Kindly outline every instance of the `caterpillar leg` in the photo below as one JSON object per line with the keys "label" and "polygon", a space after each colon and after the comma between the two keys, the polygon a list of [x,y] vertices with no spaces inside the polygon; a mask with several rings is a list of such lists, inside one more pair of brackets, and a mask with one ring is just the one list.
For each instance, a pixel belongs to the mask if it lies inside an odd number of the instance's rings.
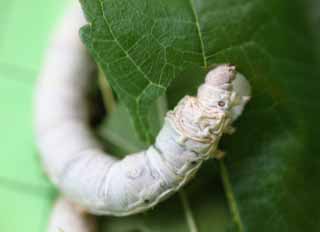
{"label": "caterpillar leg", "polygon": [[226,154],[224,151],[217,149],[219,150],[217,150],[213,153],[212,153],[211,157],[215,159],[220,160],[224,158]]}
{"label": "caterpillar leg", "polygon": [[236,128],[230,125],[230,126],[225,129],[224,132],[226,134],[231,135],[235,133],[236,132]]}

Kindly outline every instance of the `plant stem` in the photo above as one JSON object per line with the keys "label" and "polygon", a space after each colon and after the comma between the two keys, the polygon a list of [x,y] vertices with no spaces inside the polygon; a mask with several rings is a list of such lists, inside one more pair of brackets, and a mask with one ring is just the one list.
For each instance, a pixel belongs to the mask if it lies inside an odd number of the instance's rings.
{"label": "plant stem", "polygon": [[227,199],[232,216],[234,222],[237,227],[239,232],[245,232],[244,227],[241,219],[239,210],[234,194],[230,180],[229,174],[226,166],[223,159],[219,161],[220,166],[220,170],[225,191]]}
{"label": "plant stem", "polygon": [[157,100],[156,105],[157,103],[157,108],[159,116],[159,123],[162,127],[163,122],[164,124],[164,119],[168,110],[168,107],[166,95],[164,95],[160,97]]}
{"label": "plant stem", "polygon": [[194,218],[187,196],[184,190],[182,188],[179,192],[179,196],[183,207],[184,209],[185,215],[188,225],[190,232],[198,232],[198,231]]}
{"label": "plant stem", "polygon": [[114,98],[112,90],[102,70],[99,67],[98,74],[98,82],[102,95],[104,105],[107,112],[109,112],[109,113],[113,111],[116,105],[115,98]]}

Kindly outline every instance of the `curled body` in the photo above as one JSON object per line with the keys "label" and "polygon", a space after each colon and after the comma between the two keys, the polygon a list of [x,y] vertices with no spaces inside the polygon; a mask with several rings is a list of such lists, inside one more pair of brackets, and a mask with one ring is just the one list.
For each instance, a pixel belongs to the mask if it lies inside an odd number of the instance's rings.
{"label": "curled body", "polygon": [[94,136],[89,125],[89,116],[87,98],[89,84],[92,80],[91,73],[94,66],[78,38],[76,31],[84,22],[80,10],[76,9],[69,14],[63,25],[58,31],[50,49],[39,82],[35,101],[36,117],[35,121],[37,141],[45,169],[51,180],[67,198],[89,212],[98,215],[106,215],[125,216],[145,211],[176,192],[193,177],[203,162],[210,157],[219,156],[218,144],[223,133],[229,133],[233,131],[231,124],[241,113],[250,95],[249,91],[239,95],[234,82],[236,75],[235,67],[230,65],[221,65],[208,73],[204,84],[199,87],[197,96],[193,97],[187,96],[181,100],[173,110],[167,113],[164,124],[156,139],[155,143],[145,150],[134,154],[129,154],[122,160],[115,159],[112,155],[105,153],[100,143]]}

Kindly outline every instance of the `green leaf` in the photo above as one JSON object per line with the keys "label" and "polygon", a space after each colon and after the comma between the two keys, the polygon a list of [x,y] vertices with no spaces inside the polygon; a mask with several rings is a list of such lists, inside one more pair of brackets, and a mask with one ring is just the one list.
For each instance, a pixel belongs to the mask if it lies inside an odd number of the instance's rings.
{"label": "green leaf", "polygon": [[106,148],[112,155],[120,157],[124,157],[128,153],[132,153],[137,152],[141,149],[145,149],[146,147],[135,135],[134,128],[130,120],[130,116],[127,110],[124,105],[121,104],[116,106],[116,109],[103,121],[101,125],[98,129],[98,134],[103,141],[106,146]]}
{"label": "green leaf", "polygon": [[[226,9],[220,16],[226,20],[223,28],[226,32],[226,40],[235,40],[229,45],[214,54],[214,62],[220,63],[228,62],[236,64],[238,69],[248,77],[253,87],[253,97],[244,114],[236,124],[238,131],[230,137],[224,138],[222,146],[227,153],[226,161],[220,163],[226,193],[233,217],[234,224],[229,231],[320,231],[319,217],[320,219],[319,201],[320,190],[318,182],[320,175],[319,169],[320,161],[316,158],[320,151],[318,140],[320,133],[315,125],[320,117],[320,109],[318,101],[320,94],[317,90],[320,83],[320,74],[315,51],[319,46],[313,38],[307,22],[309,16],[303,1],[247,1],[245,5],[231,9]],[[173,107],[184,92],[194,93],[196,89],[183,80],[192,76],[184,76],[176,79],[168,90],[169,105]],[[231,15],[239,15],[241,11],[246,11],[247,20],[239,18],[232,23]],[[258,27],[248,34],[248,28],[252,28],[256,23]],[[319,17],[316,29],[319,34]],[[246,35],[247,39],[241,41],[241,37]],[[217,23],[213,18],[213,24]],[[217,35],[224,37],[222,33]],[[183,91],[179,91],[182,85]]]}
{"label": "green leaf", "polygon": [[[224,38],[223,47],[212,55],[213,62],[220,63],[228,62],[236,64],[238,69],[249,78],[253,88],[253,97],[245,112],[236,124],[237,132],[233,135],[223,139],[222,147],[227,153],[226,161],[220,163],[221,172],[234,223],[229,231],[294,231],[320,231],[320,225],[318,221],[320,217],[320,188],[318,182],[320,175],[320,163],[317,157],[320,151],[318,139],[320,132],[316,125],[320,115],[319,99],[320,71],[315,57],[320,55],[316,48],[320,48],[319,17],[320,9],[317,0],[317,8],[313,7],[313,11],[317,12],[313,26],[318,36],[314,38],[307,21],[310,16],[304,1],[242,1],[242,5],[226,7],[232,1],[224,1],[225,9],[219,13],[206,13],[216,17],[211,18],[212,32],[221,28],[222,32],[216,34],[220,39]],[[184,81],[192,76],[185,76],[176,78],[168,90],[169,106],[174,106],[179,98],[186,92],[195,93],[194,83]],[[216,21],[225,21],[219,28]],[[204,4],[208,12],[210,12],[208,4]],[[219,1],[210,1],[217,6]],[[183,91],[179,91],[182,86]]]}
{"label": "green leaf", "polygon": [[[136,134],[133,126],[131,122],[129,113],[126,108],[123,104],[119,104],[113,112],[111,112],[98,129],[98,134],[103,141],[109,151],[114,155],[119,157],[123,157],[127,154],[137,152],[143,149],[145,149],[149,146],[140,141]],[[152,135],[156,136],[163,124],[164,117],[167,110],[167,103],[165,97],[166,96],[162,96],[151,106],[151,110],[148,115],[148,119],[153,122],[151,129]]]}
{"label": "green leaf", "polygon": [[[134,0],[83,0],[82,5],[91,25],[82,29],[82,38],[103,69],[121,100],[125,103],[144,137],[152,137],[147,121],[148,106],[167,89],[169,107],[173,107],[181,96],[195,92],[197,84],[201,82],[204,69],[216,63],[232,63],[249,79],[253,89],[253,97],[244,114],[236,124],[238,130],[234,135],[224,138],[222,146],[227,151],[227,160],[220,164],[228,201],[232,210],[234,224],[229,229],[233,231],[291,231],[320,231],[320,203],[320,188],[318,183],[320,176],[320,161],[317,156],[320,152],[319,145],[320,131],[317,127],[317,122],[320,117],[319,98],[320,74],[316,51],[319,46],[309,23],[309,7],[304,0],[174,0],[167,1]],[[204,187],[200,193],[205,193],[208,188]],[[197,224],[204,225],[200,220]]]}
{"label": "green leaf", "polygon": [[127,106],[132,116],[139,135],[146,141],[152,141],[152,134],[150,130],[150,123],[146,116],[151,104],[160,96],[164,94],[171,81],[188,65],[206,66],[206,60],[203,56],[203,45],[200,36],[198,19],[192,2],[186,1],[152,1],[140,0],[136,1],[118,0],[81,0],[83,8],[90,24],[80,30],[82,39],[93,55],[105,73],[110,83],[120,98]]}

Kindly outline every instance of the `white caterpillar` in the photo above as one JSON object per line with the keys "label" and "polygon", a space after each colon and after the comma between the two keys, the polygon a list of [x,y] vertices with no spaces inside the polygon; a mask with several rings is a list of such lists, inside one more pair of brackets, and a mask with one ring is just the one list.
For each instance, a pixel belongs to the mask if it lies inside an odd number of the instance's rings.
{"label": "white caterpillar", "polygon": [[155,144],[150,146],[147,150],[129,155],[122,160],[118,160],[103,151],[101,144],[94,137],[88,124],[89,114],[86,99],[88,92],[88,86],[92,79],[90,74],[94,66],[91,62],[79,40],[76,31],[84,22],[80,12],[78,8],[69,14],[58,31],[50,49],[39,82],[35,101],[36,115],[35,125],[38,145],[46,171],[53,182],[67,198],[93,214],[102,215],[126,216],[147,210],[177,191],[194,176],[204,160],[221,154],[217,148],[220,139],[223,134],[232,131],[231,123],[240,115],[250,95],[250,87],[246,80],[240,76],[236,78],[235,66],[221,65],[208,73],[204,84],[199,87],[197,97],[185,97],[178,104],[175,109],[167,114],[163,127],[157,136]]}

